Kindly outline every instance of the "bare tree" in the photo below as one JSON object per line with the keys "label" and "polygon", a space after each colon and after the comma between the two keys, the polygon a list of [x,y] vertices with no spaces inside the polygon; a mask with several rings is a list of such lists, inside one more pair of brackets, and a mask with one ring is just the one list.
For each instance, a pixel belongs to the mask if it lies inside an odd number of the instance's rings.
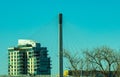
{"label": "bare tree", "polygon": [[111,77],[111,71],[116,71],[116,69],[114,69],[116,65],[117,66],[119,63],[118,64],[119,59],[117,55],[116,55],[114,51],[116,51],[108,47],[104,46],[103,47],[95,48],[91,51],[89,50],[84,51],[84,53],[87,57],[87,59],[93,66],[94,64],[93,68],[97,68],[95,69],[98,70],[102,72],[106,77]]}
{"label": "bare tree", "polygon": [[71,53],[66,50],[64,50],[64,56],[67,60],[68,61],[67,64],[67,68],[72,71],[70,72],[76,77],[80,77],[80,76],[82,73],[82,71],[84,63],[83,59],[80,57],[79,53],[74,53],[76,54]]}

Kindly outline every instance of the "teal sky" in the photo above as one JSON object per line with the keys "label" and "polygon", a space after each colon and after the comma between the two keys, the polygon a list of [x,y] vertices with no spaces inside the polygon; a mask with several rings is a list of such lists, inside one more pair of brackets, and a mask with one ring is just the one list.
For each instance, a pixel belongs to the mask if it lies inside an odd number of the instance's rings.
{"label": "teal sky", "polygon": [[114,49],[120,49],[120,0],[0,0],[0,51],[0,74],[7,74],[7,64],[8,60],[7,49],[8,47],[12,47],[17,45],[17,40],[20,39],[29,39],[34,40],[41,43],[42,46],[44,46],[48,47],[49,53],[50,58],[51,56],[52,63],[51,61],[52,67],[52,74],[57,74],[58,72],[58,42],[57,44],[58,38],[58,15],[60,12],[63,13],[63,19],[64,39],[64,48],[68,50],[72,53],[77,52],[79,51],[81,54],[81,49],[91,48],[100,46],[105,45],[109,46]]}

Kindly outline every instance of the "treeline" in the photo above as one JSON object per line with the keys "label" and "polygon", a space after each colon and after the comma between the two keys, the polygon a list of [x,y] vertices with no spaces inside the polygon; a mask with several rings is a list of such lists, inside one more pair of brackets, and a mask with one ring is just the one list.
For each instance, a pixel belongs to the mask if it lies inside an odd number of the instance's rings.
{"label": "treeline", "polygon": [[[80,51],[81,52],[83,52],[83,54],[80,54],[78,51],[77,53],[66,51],[68,50],[64,50],[64,56],[67,60],[67,62],[66,62],[68,70],[72,70],[74,71],[74,75],[77,77],[80,77],[80,69],[82,73],[83,69],[85,71],[91,71],[95,72],[98,71],[103,75],[105,76],[103,77],[120,77],[120,51],[118,50],[116,50],[106,46],[101,46],[103,47],[97,47],[90,50],[88,49]],[[111,74],[112,72],[112,76]]]}

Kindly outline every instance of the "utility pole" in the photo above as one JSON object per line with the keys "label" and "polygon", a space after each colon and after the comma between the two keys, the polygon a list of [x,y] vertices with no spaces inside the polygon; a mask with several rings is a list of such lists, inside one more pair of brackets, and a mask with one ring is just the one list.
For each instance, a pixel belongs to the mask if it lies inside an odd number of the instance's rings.
{"label": "utility pole", "polygon": [[60,13],[59,16],[59,33],[58,31],[59,35],[59,77],[63,77],[63,44],[62,31],[62,13]]}

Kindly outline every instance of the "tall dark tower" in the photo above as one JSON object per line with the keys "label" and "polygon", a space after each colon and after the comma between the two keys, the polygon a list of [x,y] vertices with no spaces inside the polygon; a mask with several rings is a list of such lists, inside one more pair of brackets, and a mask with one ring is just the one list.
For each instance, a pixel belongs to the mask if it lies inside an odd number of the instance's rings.
{"label": "tall dark tower", "polygon": [[62,31],[62,13],[60,13],[59,16],[59,33],[58,31],[59,35],[59,77],[63,77],[63,44]]}

